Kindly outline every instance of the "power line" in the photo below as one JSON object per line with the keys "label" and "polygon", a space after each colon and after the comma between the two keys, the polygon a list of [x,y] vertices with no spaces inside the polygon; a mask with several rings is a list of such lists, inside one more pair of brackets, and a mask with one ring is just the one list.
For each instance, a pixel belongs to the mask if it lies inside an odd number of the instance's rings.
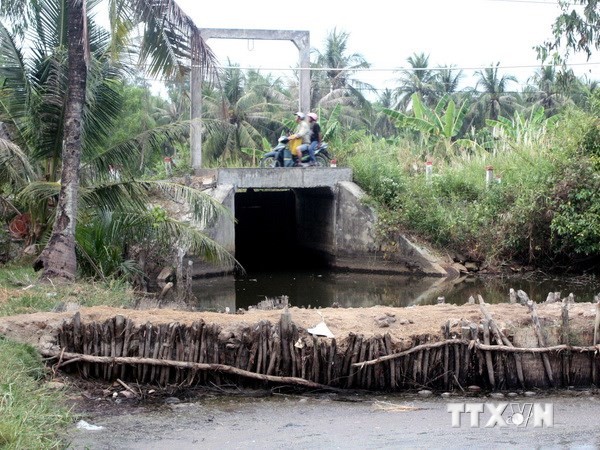
{"label": "power line", "polygon": [[[218,65],[213,68],[226,70],[230,69],[263,71],[279,71],[283,72],[288,71],[334,71],[357,72],[385,72],[408,71],[440,71],[449,70],[453,71],[466,70],[483,70],[491,68],[504,70],[525,69],[535,69],[545,67],[549,67],[560,68],[564,66],[568,67],[581,66],[593,66],[600,65],[600,62],[585,62],[581,63],[551,64],[525,65],[499,65],[471,66],[457,67],[453,66],[443,67],[404,67],[402,66],[394,68],[371,67],[367,68],[325,68],[317,67],[304,68],[298,67],[294,68],[272,67],[232,66]],[[192,65],[191,67],[201,68],[201,65]],[[498,0],[488,0],[491,1],[500,1]]]}
{"label": "power line", "polygon": [[[556,6],[559,6],[558,2],[556,1],[532,0],[487,0],[485,1],[496,2],[514,3],[533,4],[544,4]],[[569,4],[567,5],[571,5],[573,4]]]}

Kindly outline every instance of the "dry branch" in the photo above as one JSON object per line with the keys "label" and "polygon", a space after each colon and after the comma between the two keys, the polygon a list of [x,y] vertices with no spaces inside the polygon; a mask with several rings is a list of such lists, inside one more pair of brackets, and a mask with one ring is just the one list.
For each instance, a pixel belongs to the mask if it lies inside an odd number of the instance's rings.
{"label": "dry branch", "polygon": [[448,344],[458,344],[468,346],[470,345],[482,351],[496,351],[512,353],[538,353],[542,354],[567,350],[574,352],[600,352],[600,345],[594,346],[577,346],[559,345],[547,347],[535,347],[529,348],[515,347],[511,347],[504,345],[486,345],[476,341],[470,341],[462,339],[450,339],[448,340],[440,341],[433,343],[418,345],[401,352],[383,356],[372,360],[353,363],[352,366],[359,367],[368,366],[408,355],[409,354],[427,349],[438,348]]}
{"label": "dry branch", "polygon": [[339,390],[335,388],[300,378],[276,376],[259,374],[230,366],[222,364],[194,363],[186,361],[178,361],[166,359],[145,358],[135,357],[121,357],[99,356],[86,355],[75,353],[70,353],[54,350],[43,349],[39,352],[44,356],[48,356],[57,358],[61,356],[65,361],[62,365],[74,360],[79,361],[112,365],[117,364],[146,364],[154,366],[184,368],[230,374],[258,380],[276,383],[296,385],[315,389],[334,390]]}

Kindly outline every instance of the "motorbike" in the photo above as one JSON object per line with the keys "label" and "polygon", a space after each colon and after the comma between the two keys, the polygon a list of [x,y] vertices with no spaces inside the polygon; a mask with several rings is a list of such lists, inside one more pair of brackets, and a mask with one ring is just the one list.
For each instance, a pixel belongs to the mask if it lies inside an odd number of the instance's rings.
{"label": "motorbike", "polygon": [[[296,166],[298,157],[292,154],[289,148],[289,139],[285,136],[283,136],[278,139],[278,144],[269,152],[265,154],[259,163],[259,167],[263,168],[284,167],[291,167]],[[328,150],[328,144],[322,141],[321,144],[315,151],[316,167],[329,167],[332,157]],[[309,156],[308,149],[302,151],[301,163],[308,164],[309,160]]]}

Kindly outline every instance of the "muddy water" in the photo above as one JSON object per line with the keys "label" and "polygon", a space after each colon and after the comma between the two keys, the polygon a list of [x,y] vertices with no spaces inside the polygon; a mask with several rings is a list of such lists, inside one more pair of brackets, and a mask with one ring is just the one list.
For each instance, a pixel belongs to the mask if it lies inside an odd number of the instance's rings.
{"label": "muddy water", "polygon": [[[463,448],[567,448],[594,449],[600,447],[600,397],[589,392],[580,392],[530,397],[526,396],[497,400],[481,397],[441,399],[437,394],[425,400],[416,396],[274,396],[260,399],[252,398],[211,397],[196,401],[118,409],[115,405],[84,418],[89,424],[104,427],[96,432],[72,428],[70,448],[77,449],[298,449]],[[506,419],[513,413],[536,402],[553,404],[553,427],[536,428],[530,420],[518,426],[509,423],[505,426],[484,427],[492,416],[486,410],[481,414],[479,427],[470,427],[470,415],[462,414],[461,427],[453,427],[451,414],[447,410],[449,402],[490,403],[497,407],[500,402],[509,402],[502,416]]]}
{"label": "muddy water", "polygon": [[462,304],[467,302],[470,296],[482,295],[487,303],[507,302],[509,289],[522,290],[538,302],[545,300],[549,292],[561,291],[563,298],[573,292],[577,301],[593,301],[594,296],[600,292],[600,288],[597,283],[579,278],[555,277],[526,276],[517,278],[465,277],[458,280],[448,281],[441,278],[355,273],[330,272],[325,271],[263,272],[252,273],[242,277],[203,278],[194,280],[193,289],[199,301],[195,308],[201,310],[224,310],[227,306],[232,311],[254,305],[266,298],[288,296],[290,304],[301,307],[328,307],[336,304],[342,307],[367,307],[378,305],[403,307],[418,304],[432,304],[437,302],[438,297],[443,296],[448,303]]}

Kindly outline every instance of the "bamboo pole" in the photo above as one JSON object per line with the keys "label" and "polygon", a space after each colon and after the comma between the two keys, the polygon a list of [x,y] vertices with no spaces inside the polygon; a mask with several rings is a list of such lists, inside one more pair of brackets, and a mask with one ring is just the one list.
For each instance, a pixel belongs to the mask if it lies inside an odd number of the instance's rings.
{"label": "bamboo pole", "polygon": [[329,385],[331,384],[333,377],[334,368],[335,362],[335,358],[337,351],[337,343],[335,338],[333,338],[331,343],[329,355],[327,361],[327,373],[326,384]]}
{"label": "bamboo pole", "polygon": [[[569,312],[569,301],[564,301],[562,305],[561,318],[562,318],[561,337],[562,344],[570,346],[570,335]],[[571,369],[570,365],[571,359],[571,351],[567,349],[562,355],[562,364],[563,380],[566,386],[570,386],[570,377]]]}
{"label": "bamboo pole", "polygon": [[[391,359],[389,368],[390,378],[390,389],[395,390],[397,386],[396,375],[396,367],[395,360]],[[393,354],[393,350],[390,333],[385,333],[384,339],[386,350],[387,355]]]}
{"label": "bamboo pole", "polygon": [[[123,332],[124,334],[122,351],[120,356],[129,356],[130,353],[131,337],[133,327],[133,323],[128,317],[125,322],[124,330]],[[125,368],[122,368],[121,373],[121,378],[124,378],[126,372]]]}
{"label": "bamboo pole", "polygon": [[[598,345],[600,329],[600,296],[595,296],[596,306],[596,312],[594,329],[593,338],[593,345],[596,346]],[[592,383],[597,386],[597,363],[595,353],[591,355],[592,363]]]}
{"label": "bamboo pole", "polygon": [[357,336],[354,343],[354,346],[351,353],[350,365],[348,371],[348,387],[352,387],[357,377],[357,371],[352,372],[352,368],[359,360],[360,350],[362,346],[363,336]]}
{"label": "bamboo pole", "polygon": [[423,360],[422,381],[422,385],[427,385],[428,381],[428,376],[429,366],[431,354],[430,355],[430,350],[426,350],[424,351]]}
{"label": "bamboo pole", "polygon": [[319,344],[318,337],[313,336],[313,353],[312,374],[311,378],[314,381],[319,383],[320,369]]}
{"label": "bamboo pole", "polygon": [[[447,391],[449,388],[449,346],[445,344],[443,352],[443,375],[444,387]],[[450,321],[447,321],[443,327],[444,337],[447,341],[450,336]]]}

